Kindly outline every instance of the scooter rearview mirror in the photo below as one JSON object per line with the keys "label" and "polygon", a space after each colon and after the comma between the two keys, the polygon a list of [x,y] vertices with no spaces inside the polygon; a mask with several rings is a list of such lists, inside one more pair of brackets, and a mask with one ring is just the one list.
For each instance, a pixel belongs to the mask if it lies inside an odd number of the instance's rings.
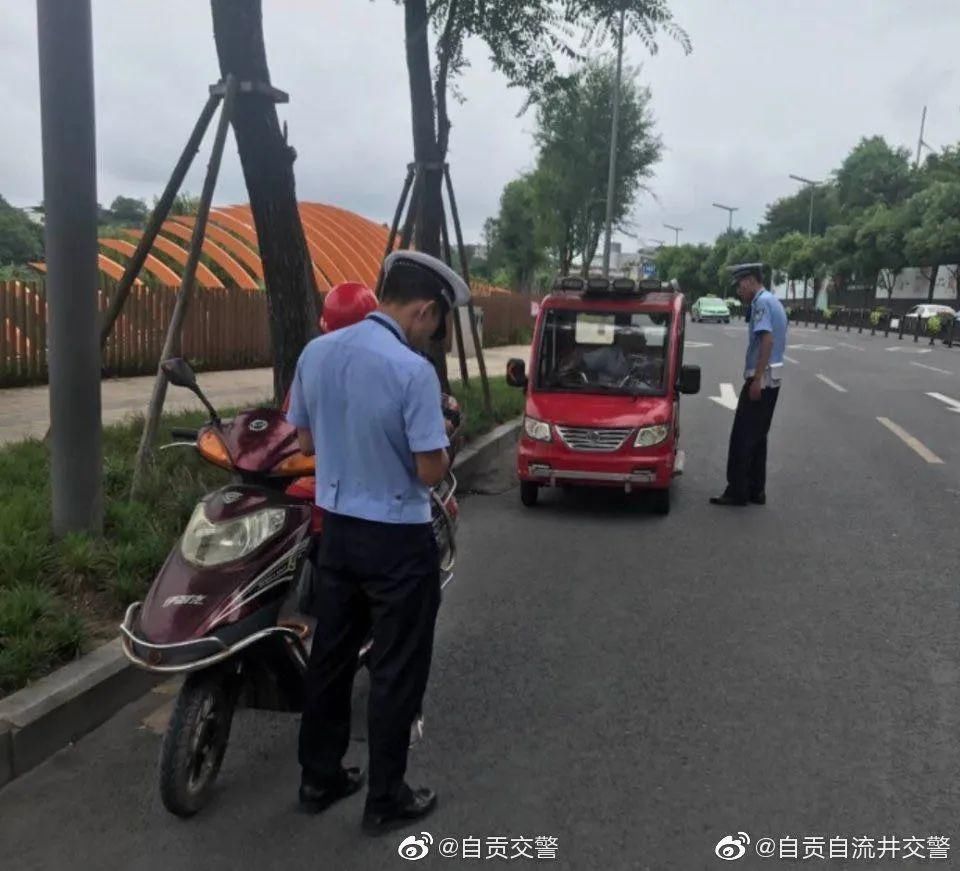
{"label": "scooter rearview mirror", "polygon": [[168,359],[162,362],[161,367],[169,382],[177,386],[189,389],[194,390],[198,387],[195,374],[187,361],[182,358],[177,357]]}

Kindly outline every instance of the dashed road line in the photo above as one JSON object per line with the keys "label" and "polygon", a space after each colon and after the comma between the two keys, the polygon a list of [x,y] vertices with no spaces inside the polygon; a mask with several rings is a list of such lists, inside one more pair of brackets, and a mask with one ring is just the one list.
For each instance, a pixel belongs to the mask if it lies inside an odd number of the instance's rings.
{"label": "dashed road line", "polygon": [[862,346],[856,345],[857,344],[843,342],[839,342],[838,345],[844,347],[858,351],[863,351],[866,349]]}
{"label": "dashed road line", "polygon": [[945,462],[935,454],[921,442],[901,427],[887,418],[883,417],[877,417],[878,422],[899,438],[923,459],[930,464],[942,464]]}
{"label": "dashed road line", "polygon": [[947,405],[948,410],[954,413],[960,413],[960,401],[936,392],[928,392],[927,395]]}
{"label": "dashed road line", "polygon": [[848,392],[846,388],[838,384],[822,374],[818,373],[816,376],[819,380],[826,384],[838,392],[843,393]]}
{"label": "dashed road line", "polygon": [[946,375],[951,375],[954,374],[950,371],[931,366],[915,361],[910,361],[910,364],[924,369]]}
{"label": "dashed road line", "polygon": [[884,349],[888,352],[894,352],[923,355],[933,352],[930,348],[923,348],[904,346],[891,346]]}
{"label": "dashed road line", "polygon": [[784,355],[784,360],[793,364],[798,365],[799,365],[799,362],[795,359],[787,355]]}

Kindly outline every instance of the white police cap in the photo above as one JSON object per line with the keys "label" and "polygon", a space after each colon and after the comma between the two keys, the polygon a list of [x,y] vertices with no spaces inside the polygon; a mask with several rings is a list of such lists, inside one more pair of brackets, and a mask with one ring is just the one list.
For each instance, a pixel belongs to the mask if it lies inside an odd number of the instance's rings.
{"label": "white police cap", "polygon": [[404,264],[429,272],[436,278],[438,292],[449,309],[465,305],[470,301],[471,295],[469,287],[460,275],[459,275],[444,262],[432,256],[418,251],[408,250],[399,250],[388,255],[384,262],[384,279],[388,275],[391,269],[398,264]]}
{"label": "white police cap", "polygon": [[762,262],[755,262],[732,265],[728,267],[731,274],[731,287],[735,287],[741,279],[752,275],[756,277],[759,281],[763,282],[763,274],[765,266]]}

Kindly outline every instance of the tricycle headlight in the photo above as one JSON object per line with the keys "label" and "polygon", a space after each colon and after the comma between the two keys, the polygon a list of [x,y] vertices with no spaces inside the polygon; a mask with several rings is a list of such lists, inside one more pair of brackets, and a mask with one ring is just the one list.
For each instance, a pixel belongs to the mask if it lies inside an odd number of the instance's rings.
{"label": "tricycle headlight", "polygon": [[666,424],[650,426],[641,428],[638,432],[634,445],[636,447],[651,447],[661,443],[668,437],[671,428]]}
{"label": "tricycle headlight", "polygon": [[524,431],[529,438],[539,441],[550,442],[552,439],[550,424],[525,415],[524,422]]}
{"label": "tricycle headlight", "polygon": [[217,523],[212,522],[207,518],[204,503],[200,503],[195,510],[182,537],[181,552],[186,561],[202,567],[215,566],[239,559],[251,553],[282,530],[285,522],[285,510],[280,508],[268,508],[228,521]]}

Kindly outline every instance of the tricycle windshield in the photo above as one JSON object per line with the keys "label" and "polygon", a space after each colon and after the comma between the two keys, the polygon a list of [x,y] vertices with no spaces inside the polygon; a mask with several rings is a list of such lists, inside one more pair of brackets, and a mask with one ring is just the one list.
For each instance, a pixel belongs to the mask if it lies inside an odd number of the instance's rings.
{"label": "tricycle windshield", "polygon": [[550,309],[545,314],[538,352],[537,390],[630,395],[663,395],[665,390],[671,317],[669,313],[620,311],[606,312],[592,310]]}

